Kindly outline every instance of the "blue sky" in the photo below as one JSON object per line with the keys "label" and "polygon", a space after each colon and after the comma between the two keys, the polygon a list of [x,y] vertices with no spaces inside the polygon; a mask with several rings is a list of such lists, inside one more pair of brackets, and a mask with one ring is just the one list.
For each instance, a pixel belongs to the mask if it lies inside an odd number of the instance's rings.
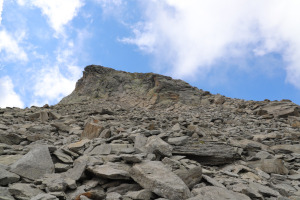
{"label": "blue sky", "polygon": [[231,97],[249,100],[262,100],[267,99],[274,100],[289,99],[300,105],[300,0],[191,0],[187,1],[177,0],[50,0],[0,0],[0,107],[28,107],[34,105],[41,106],[46,103],[53,105],[72,92],[76,82],[82,75],[84,67],[91,64],[97,64],[129,72],[154,72],[182,79],[201,89]]}

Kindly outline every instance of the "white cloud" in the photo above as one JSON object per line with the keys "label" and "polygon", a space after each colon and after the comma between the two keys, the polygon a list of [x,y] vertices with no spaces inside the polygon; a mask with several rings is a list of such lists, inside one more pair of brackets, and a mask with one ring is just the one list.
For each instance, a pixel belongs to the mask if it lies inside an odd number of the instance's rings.
{"label": "white cloud", "polygon": [[84,5],[82,0],[18,0],[18,4],[23,6],[25,5],[29,5],[34,6],[40,8],[43,14],[47,16],[50,26],[58,33],[63,33],[63,27],[71,21],[77,14],[80,8]]}
{"label": "white cloud", "polygon": [[102,7],[102,10],[103,16],[113,16],[121,20],[122,21],[124,16],[123,13],[124,6],[127,4],[125,0],[93,0],[97,3]]}
{"label": "white cloud", "polygon": [[28,59],[27,55],[23,49],[19,46],[19,41],[20,43],[24,36],[24,33],[21,33],[18,37],[14,37],[4,30],[1,30],[0,33],[0,61],[12,61],[16,60],[23,61],[27,61]]}
{"label": "white cloud", "polygon": [[67,95],[68,95],[74,90],[76,82],[81,75],[81,71],[79,67],[71,65],[67,66],[67,72],[65,73],[64,74],[58,66],[46,68],[43,69],[38,72],[38,76],[36,80],[36,83],[33,89],[34,89],[34,95],[37,97],[41,98],[42,102],[38,102],[39,106],[45,103],[54,102],[56,102],[60,100]]}
{"label": "white cloud", "polygon": [[6,76],[1,78],[0,79],[0,97],[1,95],[0,102],[0,107],[19,107],[23,108],[24,106],[23,102],[22,102],[20,97],[14,90],[14,86],[12,81],[10,77]]}
{"label": "white cloud", "polygon": [[0,0],[0,26],[1,24],[2,18],[3,4],[3,0]]}
{"label": "white cloud", "polygon": [[42,105],[46,103],[50,103],[51,104],[56,103],[64,97],[68,95],[75,89],[75,85],[77,81],[82,75],[82,71],[80,67],[76,65],[77,61],[74,57],[77,47],[71,39],[62,44],[55,53],[56,57],[55,62],[44,66],[39,70],[35,72],[34,89],[34,96],[37,97],[34,103],[36,105]]}
{"label": "white cloud", "polygon": [[123,42],[137,45],[140,50],[155,55],[157,62],[165,62],[170,66],[169,73],[177,77],[194,77],[200,74],[207,74],[218,61],[226,59],[243,58],[250,54],[257,56],[263,56],[270,53],[278,53],[282,55],[287,65],[285,68],[287,72],[287,81],[300,88],[300,11],[300,1],[296,0],[290,0],[286,1],[278,0],[226,0],[222,1],[218,0],[191,0],[187,1],[177,0],[152,0],[143,3],[145,11],[145,21],[140,22],[133,29],[134,37],[128,38],[123,38]]}

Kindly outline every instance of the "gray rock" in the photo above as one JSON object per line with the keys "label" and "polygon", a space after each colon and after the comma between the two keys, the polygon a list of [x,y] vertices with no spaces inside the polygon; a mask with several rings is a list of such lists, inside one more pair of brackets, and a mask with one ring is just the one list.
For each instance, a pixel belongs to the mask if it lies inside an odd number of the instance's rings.
{"label": "gray rock", "polygon": [[150,137],[149,137],[145,146],[146,150],[147,148],[148,153],[153,153],[159,156],[165,156],[169,157],[173,155],[172,154],[173,147],[167,143],[157,136],[152,136]]}
{"label": "gray rock", "polygon": [[101,135],[100,134],[104,129],[104,127],[96,123],[98,122],[97,120],[95,124],[95,122],[90,122],[86,124],[84,129],[81,135],[81,138],[85,138],[90,139],[97,138]]}
{"label": "gray rock", "polygon": [[225,199],[236,200],[251,200],[249,197],[243,194],[231,191],[224,188],[212,186],[207,186],[205,187],[193,189],[193,194],[197,196],[187,199],[190,200],[221,200]]}
{"label": "gray rock", "polygon": [[202,177],[202,167],[198,166],[188,170],[179,170],[175,171],[175,174],[179,176],[190,189],[194,187],[195,185],[199,183]]}
{"label": "gray rock", "polygon": [[56,150],[53,154],[61,161],[67,164],[72,164],[73,162],[73,161],[72,157],[65,153],[62,149],[57,149],[59,150]]}
{"label": "gray rock", "polygon": [[124,169],[117,169],[119,168],[114,165],[107,164],[103,165],[90,166],[87,168],[90,172],[99,177],[110,179],[130,179],[130,176],[128,172]]}
{"label": "gray rock", "polygon": [[200,163],[204,165],[222,165],[231,163],[235,161],[236,160],[240,159],[240,156],[233,147],[227,145],[221,144],[200,144],[198,145],[194,144],[196,145],[182,146],[175,146],[173,152],[174,155],[184,155],[193,160],[195,160]]}
{"label": "gray rock", "polygon": [[173,172],[169,171],[167,167],[165,167],[163,163],[158,161],[147,161],[140,163],[133,166],[130,173],[132,179],[133,179],[144,188],[150,190],[156,194],[163,197],[167,198],[171,200],[183,199],[190,198],[191,194],[188,188],[184,182],[175,174]]}
{"label": "gray rock", "polygon": [[147,189],[142,189],[144,190],[136,191],[130,191],[125,194],[123,198],[128,198],[134,200],[150,200],[154,196],[152,192],[151,191]]}
{"label": "gray rock", "polygon": [[121,200],[122,199],[122,195],[118,194],[120,193],[114,192],[109,192],[108,194],[107,192],[106,200]]}
{"label": "gray rock", "polygon": [[120,155],[123,160],[127,163],[138,163],[142,162],[145,157],[145,155],[143,154],[133,154],[135,155],[127,154],[122,154]]}
{"label": "gray rock", "polygon": [[206,181],[213,186],[220,187],[226,189],[226,187],[222,184],[216,180],[206,175],[202,175],[202,178]]}
{"label": "gray rock", "polygon": [[115,187],[111,187],[107,189],[107,192],[116,192],[122,195],[124,195],[129,191],[140,191],[142,189],[140,185],[136,184],[130,184],[124,183]]}
{"label": "gray rock", "polygon": [[109,155],[111,153],[112,149],[111,145],[109,144],[102,144],[100,145],[95,147],[89,154],[90,155]]}
{"label": "gray rock", "polygon": [[104,129],[101,133],[99,137],[102,138],[110,138],[111,136],[111,130],[109,129]]}
{"label": "gray rock", "polygon": [[48,112],[44,111],[41,111],[40,114],[40,119],[42,123],[44,123],[49,120]]}
{"label": "gray rock", "polygon": [[182,145],[186,144],[189,138],[189,136],[180,136],[182,137],[169,138],[168,141],[169,144],[175,145],[179,146],[177,145]]}
{"label": "gray rock", "polygon": [[33,180],[43,177],[45,174],[49,174],[54,172],[54,166],[48,147],[44,145],[39,145],[41,146],[37,146],[12,165],[10,171],[19,175],[26,178]]}
{"label": "gray rock", "polygon": [[296,145],[276,145],[271,147],[271,149],[277,152],[278,153],[288,153],[286,154],[292,153],[296,153],[300,154],[300,145],[298,144]]}
{"label": "gray rock", "polygon": [[110,144],[111,148],[111,153],[115,154],[126,153],[134,153],[135,151],[135,150],[132,144]]}
{"label": "gray rock", "polygon": [[72,144],[67,145],[68,149],[76,153],[83,154],[84,150],[89,146],[90,142],[90,140],[88,139],[84,139],[80,141],[75,143],[70,143]]}
{"label": "gray rock", "polygon": [[0,199],[3,200],[14,200],[16,199],[12,196],[11,196],[10,192],[9,192],[7,187],[0,187]]}
{"label": "gray rock", "polygon": [[24,139],[20,136],[16,134],[12,133],[1,133],[0,136],[0,143],[2,143],[10,145],[15,145],[20,144],[20,141],[21,143]]}
{"label": "gray rock", "polygon": [[65,124],[60,122],[55,122],[57,123],[51,123],[50,125],[54,127],[58,130],[63,132],[67,132],[68,133],[71,129],[71,127]]}
{"label": "gray rock", "polygon": [[249,162],[248,165],[255,168],[257,167],[263,171],[267,173],[273,173],[287,175],[289,172],[289,170],[285,167],[284,162],[280,159],[265,159],[261,161],[259,161]]}
{"label": "gray rock", "polygon": [[145,135],[138,134],[135,138],[134,144],[134,148],[140,151],[141,152],[146,152],[145,146],[147,142],[147,137],[143,136]]}
{"label": "gray rock", "polygon": [[0,166],[0,186],[5,186],[9,184],[17,182],[20,178],[19,176],[4,169],[3,170]]}
{"label": "gray rock", "polygon": [[264,196],[268,197],[272,196],[277,197],[281,196],[279,192],[272,189],[268,187],[258,183],[252,182],[249,183],[249,188],[250,188],[257,191]]}
{"label": "gray rock", "polygon": [[61,175],[64,177],[67,177],[72,179],[76,181],[80,179],[80,178],[83,174],[85,170],[88,163],[88,157],[86,156],[82,156],[80,157],[74,161],[73,168],[70,169]]}
{"label": "gray rock", "polygon": [[43,194],[44,192],[42,190],[35,188],[33,188],[30,184],[20,183],[13,183],[15,184],[11,184],[8,189],[11,195],[15,197],[16,199],[25,200],[29,200],[39,194]]}
{"label": "gray rock", "polygon": [[58,192],[65,191],[67,187],[67,183],[64,178],[62,178],[61,174],[53,174],[51,175],[45,175],[47,176],[42,179],[42,184],[46,187],[46,191],[51,192]]}

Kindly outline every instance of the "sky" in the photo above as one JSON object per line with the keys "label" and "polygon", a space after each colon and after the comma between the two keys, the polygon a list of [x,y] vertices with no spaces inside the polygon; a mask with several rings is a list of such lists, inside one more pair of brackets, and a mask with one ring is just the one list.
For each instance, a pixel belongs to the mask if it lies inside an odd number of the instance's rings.
{"label": "sky", "polygon": [[18,107],[22,108],[47,104],[54,105],[74,90],[76,82],[81,76],[85,66],[95,64],[131,72],[153,72],[181,79],[201,89],[233,98],[261,101],[265,99],[274,100],[289,99],[300,105],[300,0],[191,0],[187,1],[177,0],[19,0],[0,0],[0,107]]}

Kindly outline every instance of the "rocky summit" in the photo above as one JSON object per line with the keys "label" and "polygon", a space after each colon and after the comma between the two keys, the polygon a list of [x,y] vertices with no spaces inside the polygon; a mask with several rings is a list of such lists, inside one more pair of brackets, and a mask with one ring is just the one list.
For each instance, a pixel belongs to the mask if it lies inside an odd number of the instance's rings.
{"label": "rocky summit", "polygon": [[221,95],[215,95],[191,86],[183,81],[152,73],[128,73],[100,66],[92,65],[85,68],[82,78],[77,82],[75,90],[56,105],[21,109],[17,108],[0,109],[0,200],[7,200],[136,200],[148,200],[152,199],[163,200],[221,200],[225,199],[236,200],[300,200],[300,107],[288,100],[274,101],[250,101],[228,98]]}

